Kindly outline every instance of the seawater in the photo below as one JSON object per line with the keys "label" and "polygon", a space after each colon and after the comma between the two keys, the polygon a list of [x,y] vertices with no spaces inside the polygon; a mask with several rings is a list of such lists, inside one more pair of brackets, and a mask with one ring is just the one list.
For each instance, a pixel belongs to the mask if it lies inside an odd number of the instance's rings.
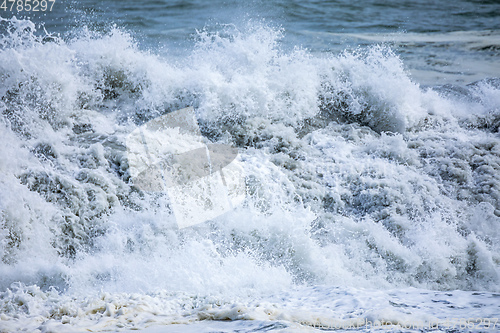
{"label": "seawater", "polygon": [[[22,17],[2,12],[0,46],[0,225],[0,331],[119,331],[135,329],[166,331],[298,331],[332,330],[359,331],[497,331],[500,317],[500,91],[498,3],[460,1],[444,4],[418,0],[410,4],[370,1],[356,5],[346,2],[295,1],[248,2],[160,1],[141,3],[133,1],[55,3],[53,12]],[[177,229],[167,193],[142,190],[133,184],[127,153],[127,136],[148,121],[192,105],[203,137],[208,142],[236,147],[245,171],[246,201],[226,214],[189,228]]]}

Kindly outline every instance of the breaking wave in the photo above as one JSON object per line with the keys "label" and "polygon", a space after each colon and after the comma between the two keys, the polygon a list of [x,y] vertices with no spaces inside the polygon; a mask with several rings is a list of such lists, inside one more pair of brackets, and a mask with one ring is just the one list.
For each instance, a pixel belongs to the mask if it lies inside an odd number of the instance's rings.
{"label": "breaking wave", "polygon": [[[31,22],[14,19],[0,21],[5,30],[0,39],[0,155],[0,276],[2,316],[31,315],[85,317],[71,306],[87,309],[94,305],[70,305],[45,313],[43,303],[55,295],[110,293],[104,298],[122,297],[120,293],[169,293],[180,292],[205,296],[186,302],[194,307],[213,301],[210,295],[253,295],[305,285],[383,288],[415,287],[441,290],[499,290],[500,256],[500,81],[496,77],[464,86],[419,87],[411,78],[400,59],[387,47],[377,46],[339,54],[313,55],[304,49],[286,50],[279,45],[284,31],[253,23],[245,27],[223,26],[217,31],[199,31],[195,48],[181,58],[168,58],[140,48],[127,32],[114,27],[104,34],[84,30],[66,39],[38,33]],[[166,194],[143,191],[131,184],[125,138],[137,127],[154,118],[193,105],[203,136],[212,142],[237,146],[246,174],[246,199],[242,206],[205,224],[177,231]],[[101,315],[122,310],[107,306],[87,313]]]}

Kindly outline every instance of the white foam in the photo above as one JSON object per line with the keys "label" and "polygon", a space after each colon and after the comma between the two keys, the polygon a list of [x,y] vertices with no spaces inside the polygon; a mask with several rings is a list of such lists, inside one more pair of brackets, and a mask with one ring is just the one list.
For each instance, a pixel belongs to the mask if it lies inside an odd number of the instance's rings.
{"label": "white foam", "polygon": [[[43,42],[32,34],[29,22],[22,23],[23,28],[3,37],[0,53],[1,104],[0,192],[0,258],[2,329],[56,331],[85,328],[96,330],[144,328],[154,324],[189,323],[204,319],[245,319],[310,327],[318,323],[328,325],[358,319],[429,322],[449,316],[498,316],[495,299],[499,284],[498,215],[500,148],[495,120],[498,115],[498,87],[487,81],[465,88],[465,95],[421,88],[411,80],[398,56],[382,46],[339,55],[315,56],[300,48],[284,51],[279,44],[282,32],[261,25],[239,30],[231,26],[219,33],[200,32],[198,45],[183,60],[166,58],[141,50],[128,34],[116,28],[105,34],[83,32],[72,40]],[[141,191],[133,187],[134,168],[127,156],[126,137],[141,125],[154,118],[193,104],[204,137],[218,143],[238,146],[245,168],[247,197],[240,207],[198,226],[177,231],[171,203],[163,192]],[[471,291],[447,293],[427,290],[489,290],[476,297]],[[292,291],[303,285],[311,286],[309,291]]]}

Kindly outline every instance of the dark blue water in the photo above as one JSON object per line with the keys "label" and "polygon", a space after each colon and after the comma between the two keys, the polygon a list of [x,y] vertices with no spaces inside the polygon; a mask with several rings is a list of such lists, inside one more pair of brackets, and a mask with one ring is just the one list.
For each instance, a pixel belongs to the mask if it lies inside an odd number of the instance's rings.
{"label": "dark blue water", "polygon": [[99,25],[105,25],[113,22],[153,39],[169,35],[172,31],[181,29],[187,32],[202,28],[210,22],[237,24],[246,19],[264,19],[282,26],[291,33],[299,33],[303,31],[365,33],[369,32],[382,33],[401,31],[423,33],[500,29],[500,5],[498,1],[473,1],[469,0],[449,1],[418,0],[414,1],[323,1],[274,0],[270,1],[208,1],[204,0],[190,1],[173,1],[167,0],[145,1],[100,1],[90,0],[80,2],[74,1],[56,2],[53,8],[53,12],[42,15],[31,15],[41,22],[45,22],[48,28],[56,27],[63,31],[71,24],[75,25],[93,23]]}

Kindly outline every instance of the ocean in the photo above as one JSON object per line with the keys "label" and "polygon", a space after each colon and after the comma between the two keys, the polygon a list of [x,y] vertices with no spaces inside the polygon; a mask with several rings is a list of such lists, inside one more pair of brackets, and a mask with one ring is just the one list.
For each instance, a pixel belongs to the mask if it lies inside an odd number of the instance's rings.
{"label": "ocean", "polygon": [[492,0],[416,1],[279,0],[261,1],[152,0],[148,1],[32,1],[0,2],[0,332],[259,332],[500,332],[500,2]]}

